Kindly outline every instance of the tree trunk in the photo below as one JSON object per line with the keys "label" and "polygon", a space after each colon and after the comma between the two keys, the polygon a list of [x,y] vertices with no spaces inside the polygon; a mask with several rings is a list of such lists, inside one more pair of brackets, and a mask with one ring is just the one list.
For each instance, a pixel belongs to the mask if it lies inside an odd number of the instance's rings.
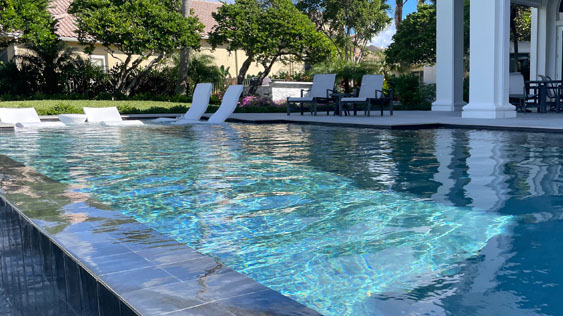
{"label": "tree trunk", "polygon": [[132,59],[131,55],[128,55],[125,61],[120,65],[120,69],[118,79],[114,86],[114,92],[124,93],[124,86],[126,82],[126,80],[130,72],[129,69],[129,65]]}
{"label": "tree trunk", "polygon": [[[268,63],[263,63],[264,70],[261,74],[258,79],[259,85],[263,82],[264,79],[268,76],[277,60],[279,56],[274,56],[270,62]],[[248,93],[249,95],[253,95],[257,92],[258,85],[256,86],[251,86],[251,87]]]}
{"label": "tree trunk", "polygon": [[243,82],[246,76],[246,74],[251,65],[253,60],[253,56],[249,56],[243,63],[240,68],[238,77],[237,78],[237,84],[243,84]]}
{"label": "tree trunk", "polygon": [[158,57],[154,59],[145,67],[143,69],[136,77],[134,77],[130,84],[126,87],[125,93],[128,97],[137,86],[140,78],[147,74],[149,70],[150,70],[165,57],[164,53],[161,53]]}
{"label": "tree trunk", "polygon": [[[188,47],[182,49],[180,53],[180,57],[178,69],[178,76],[175,91],[177,95],[183,95],[187,94],[188,90],[188,85],[187,83],[189,66],[190,50]],[[182,0],[182,15],[187,18],[190,14],[191,0]]]}
{"label": "tree trunk", "polygon": [[396,0],[395,14],[394,19],[395,17],[395,26],[398,28],[402,21],[403,8],[404,4],[409,0]]}
{"label": "tree trunk", "polygon": [[511,7],[511,13],[510,26],[513,39],[514,49],[514,55],[512,59],[511,57],[511,61],[513,64],[513,68],[515,72],[520,72],[520,66],[518,58],[519,52],[519,48],[518,33],[515,20],[516,16],[518,10],[517,9],[513,4]]}

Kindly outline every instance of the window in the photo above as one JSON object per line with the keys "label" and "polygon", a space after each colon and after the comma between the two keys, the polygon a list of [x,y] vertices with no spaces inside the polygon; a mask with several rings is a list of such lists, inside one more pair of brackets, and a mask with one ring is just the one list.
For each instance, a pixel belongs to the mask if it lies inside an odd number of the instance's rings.
{"label": "window", "polygon": [[92,65],[100,67],[105,70],[106,70],[106,57],[103,55],[91,55],[90,58]]}

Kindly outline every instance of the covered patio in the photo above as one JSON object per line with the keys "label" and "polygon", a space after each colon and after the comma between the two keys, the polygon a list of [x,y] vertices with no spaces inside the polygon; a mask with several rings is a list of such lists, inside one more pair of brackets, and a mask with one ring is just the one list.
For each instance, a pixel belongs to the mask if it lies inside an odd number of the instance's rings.
{"label": "covered patio", "polygon": [[[470,77],[469,104],[463,102],[464,54],[464,9],[463,0],[437,0],[437,86],[436,101],[431,109],[436,112],[462,111],[461,118],[504,119],[517,117],[516,108],[509,103],[510,16],[510,0],[470,0],[470,43],[469,65]],[[513,3],[532,7],[530,69],[530,80],[537,80],[539,75],[546,75],[556,80],[562,80],[563,16],[562,0],[512,0]]]}

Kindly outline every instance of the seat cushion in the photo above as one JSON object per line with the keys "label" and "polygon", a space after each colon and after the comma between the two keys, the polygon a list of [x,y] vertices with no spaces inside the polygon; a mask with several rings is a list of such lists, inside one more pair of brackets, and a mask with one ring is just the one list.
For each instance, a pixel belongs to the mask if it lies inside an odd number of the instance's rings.
{"label": "seat cushion", "polygon": [[291,97],[286,100],[289,102],[313,102],[313,97],[307,97],[299,98],[295,97]]}
{"label": "seat cushion", "polygon": [[367,98],[357,97],[348,97],[347,98],[343,98],[342,97],[341,102],[349,103],[358,102],[367,102]]}

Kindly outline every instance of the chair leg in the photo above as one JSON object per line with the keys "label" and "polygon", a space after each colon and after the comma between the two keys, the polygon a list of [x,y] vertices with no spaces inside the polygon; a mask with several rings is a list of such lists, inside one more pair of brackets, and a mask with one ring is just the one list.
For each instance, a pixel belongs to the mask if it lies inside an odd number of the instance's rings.
{"label": "chair leg", "polygon": [[353,105],[354,116],[357,116],[357,106],[355,102]]}
{"label": "chair leg", "polygon": [[313,112],[313,115],[316,116],[317,116],[317,102],[315,101],[314,100],[312,108]]}
{"label": "chair leg", "polygon": [[300,103],[300,108],[302,117],[304,114],[304,108],[303,103]]}
{"label": "chair leg", "polygon": [[369,118],[371,115],[371,102],[369,102],[366,104],[366,108],[367,112],[366,114]]}
{"label": "chair leg", "polygon": [[286,101],[287,113],[288,117],[290,114],[290,102],[288,101]]}

